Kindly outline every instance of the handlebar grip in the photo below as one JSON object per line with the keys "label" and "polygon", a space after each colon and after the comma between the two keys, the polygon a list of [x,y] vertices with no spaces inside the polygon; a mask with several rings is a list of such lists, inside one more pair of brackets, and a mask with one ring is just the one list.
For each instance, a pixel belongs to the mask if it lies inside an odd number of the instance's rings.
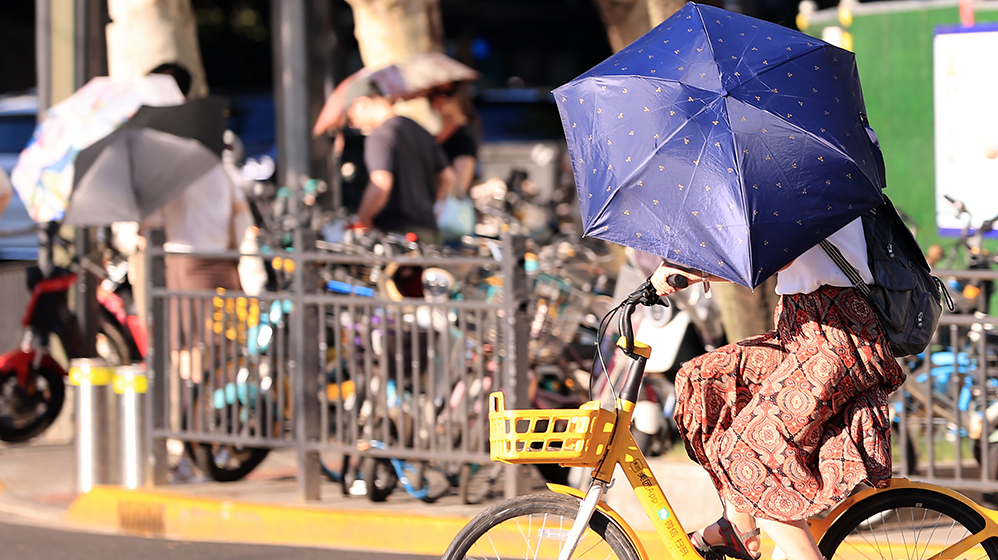
{"label": "handlebar grip", "polygon": [[678,274],[673,274],[668,276],[666,280],[669,285],[673,287],[678,289],[682,289],[687,288],[689,284],[688,280],[685,276]]}

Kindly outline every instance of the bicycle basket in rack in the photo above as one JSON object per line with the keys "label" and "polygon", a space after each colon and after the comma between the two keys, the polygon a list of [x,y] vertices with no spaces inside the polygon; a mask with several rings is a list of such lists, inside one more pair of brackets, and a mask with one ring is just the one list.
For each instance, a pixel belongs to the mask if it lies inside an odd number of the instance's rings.
{"label": "bicycle basket in rack", "polygon": [[504,410],[504,395],[500,392],[493,392],[489,398],[490,452],[491,460],[514,464],[556,463],[566,466],[591,467],[597,464],[608,443],[613,430],[616,417],[614,412],[600,408],[599,401],[588,402],[576,409]]}
{"label": "bicycle basket in rack", "polygon": [[528,345],[528,359],[535,364],[542,364],[555,362],[566,345],[572,342],[592,303],[594,296],[591,290],[583,290],[578,288],[567,278],[546,273],[539,273],[533,278],[530,299],[530,337]]}

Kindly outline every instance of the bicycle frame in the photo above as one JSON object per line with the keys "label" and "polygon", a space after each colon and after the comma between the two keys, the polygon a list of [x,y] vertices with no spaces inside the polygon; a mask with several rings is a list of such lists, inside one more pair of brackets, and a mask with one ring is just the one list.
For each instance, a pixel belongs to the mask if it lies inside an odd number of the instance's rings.
{"label": "bicycle frame", "polygon": [[[570,560],[596,510],[617,523],[635,546],[641,558],[649,560],[649,554],[637,534],[621,516],[601,500],[611,482],[616,466],[620,466],[669,556],[676,559],[702,559],[691,544],[685,530],[630,432],[630,423],[645,367],[652,348],[634,341],[629,319],[635,305],[647,302],[632,294],[625,305],[621,322],[621,337],[617,344],[632,361],[613,411],[600,410],[599,402],[593,401],[582,406],[578,411],[588,413],[591,426],[586,427],[594,437],[578,447],[572,439],[572,421],[559,420],[549,415],[507,417],[504,410],[502,393],[493,393],[490,397],[490,420],[493,430],[492,459],[513,463],[559,463],[565,466],[592,467],[592,484],[586,492],[564,486],[549,484],[549,490],[581,500],[579,512],[570,531],[564,537],[558,560]],[[906,479],[893,479],[887,489],[868,488],[849,497],[823,517],[807,520],[812,533],[819,544],[826,532],[850,507],[875,494],[909,488],[919,488],[945,495],[962,503],[980,514],[985,523],[983,530],[970,535],[940,551],[931,558],[941,559],[955,558],[987,539],[998,537],[998,511],[988,509],[953,490]],[[494,440],[497,423],[506,425],[507,440]],[[551,428],[547,426],[565,421],[569,428]],[[562,460],[544,460],[543,454],[559,456]],[[529,429],[521,430],[520,422],[528,422]],[[537,439],[531,435],[542,432]],[[541,451],[534,458],[529,455]]]}
{"label": "bicycle frame", "polygon": [[[634,348],[629,355],[633,360],[620,396],[616,402],[616,419],[613,424],[613,431],[605,453],[592,473],[593,483],[586,495],[563,486],[548,485],[554,492],[583,497],[581,508],[559,560],[569,559],[590,519],[597,508],[618,522],[636,543],[640,543],[631,527],[607,505],[600,503],[607,486],[612,480],[615,468],[619,464],[641,505],[671,557],[677,559],[697,559],[702,558],[692,546],[678,517],[630,432],[630,424],[640,383],[651,348],[634,342]],[[647,559],[647,552],[641,546],[639,552]],[[620,346],[626,346],[622,337]]]}
{"label": "bicycle frame", "polygon": [[[616,521],[634,543],[641,558],[650,560],[650,556],[634,530],[622,517],[601,499],[612,478],[615,466],[619,464],[641,505],[670,557],[678,559],[698,559],[702,558],[692,547],[680,520],[630,433],[630,417],[635,403],[618,398],[617,405],[618,416],[613,428],[613,436],[600,465],[592,471],[593,483],[587,492],[565,486],[550,484],[546,486],[553,492],[581,499],[580,512],[575,521],[579,532],[571,531],[558,560],[569,560],[595,510]],[[814,538],[819,542],[826,531],[849,507],[875,494],[905,488],[923,488],[944,494],[969,506],[981,515],[986,525],[983,531],[975,533],[937,553],[934,557],[940,559],[957,558],[971,548],[989,538],[998,537],[998,512],[979,505],[960,493],[934,485],[896,477],[886,489],[868,488],[849,497],[824,517],[807,520]]]}

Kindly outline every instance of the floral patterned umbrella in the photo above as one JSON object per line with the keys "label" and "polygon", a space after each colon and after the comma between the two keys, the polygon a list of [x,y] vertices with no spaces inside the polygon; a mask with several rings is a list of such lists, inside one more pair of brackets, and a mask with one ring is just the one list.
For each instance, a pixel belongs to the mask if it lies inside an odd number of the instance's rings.
{"label": "floral patterned umbrella", "polygon": [[74,185],[74,164],[76,157],[81,151],[110,134],[130,118],[142,105],[157,106],[184,104],[185,99],[172,76],[155,74],[133,79],[94,78],[68,98],[50,108],[46,113],[45,119],[37,126],[30,142],[21,154],[11,176],[11,181],[32,219],[38,222],[56,221],[63,217]]}
{"label": "floral patterned umbrella", "polygon": [[477,80],[480,74],[471,68],[441,53],[432,52],[412,55],[397,63],[375,70],[365,68],[349,76],[337,85],[324,106],[313,128],[313,135],[318,136],[330,130],[341,128],[345,123],[345,113],[347,108],[344,104],[346,90],[355,80],[366,77],[376,83],[383,94],[393,101],[412,99],[430,94],[434,89],[454,83]]}

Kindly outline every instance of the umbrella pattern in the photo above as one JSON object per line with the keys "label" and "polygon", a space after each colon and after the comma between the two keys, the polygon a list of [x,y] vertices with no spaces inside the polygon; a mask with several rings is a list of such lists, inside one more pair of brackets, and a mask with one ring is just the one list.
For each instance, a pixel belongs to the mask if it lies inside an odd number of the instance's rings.
{"label": "umbrella pattern", "polygon": [[865,129],[865,108],[853,54],[791,29],[712,7],[689,3],[668,20],[588,72],[553,92],[562,118],[579,192],[585,234],[628,246],[752,287],[882,200],[877,148],[870,142]]}
{"label": "umbrella pattern", "polygon": [[411,55],[396,63],[387,66],[371,73],[370,78],[378,84],[382,92],[391,99],[410,99],[426,95],[439,86],[460,82],[478,80],[479,72],[441,53],[429,52]]}
{"label": "umbrella pattern", "polygon": [[164,75],[151,75],[140,78],[123,80],[104,77],[94,78],[68,98],[48,109],[45,120],[37,126],[30,142],[20,155],[11,177],[12,183],[32,219],[38,222],[60,220],[64,213],[74,184],[74,161],[79,152],[111,133],[134,114],[143,105],[161,106],[181,104],[185,100],[173,77]]}
{"label": "umbrella pattern", "polygon": [[351,83],[357,79],[368,78],[377,84],[381,92],[392,101],[412,99],[430,94],[435,88],[459,82],[478,80],[480,75],[477,71],[441,53],[431,52],[411,55],[398,62],[376,70],[364,68],[344,79],[334,90],[327,100],[313,128],[313,136],[319,136],[330,130],[338,129],[346,124],[345,92]]}

